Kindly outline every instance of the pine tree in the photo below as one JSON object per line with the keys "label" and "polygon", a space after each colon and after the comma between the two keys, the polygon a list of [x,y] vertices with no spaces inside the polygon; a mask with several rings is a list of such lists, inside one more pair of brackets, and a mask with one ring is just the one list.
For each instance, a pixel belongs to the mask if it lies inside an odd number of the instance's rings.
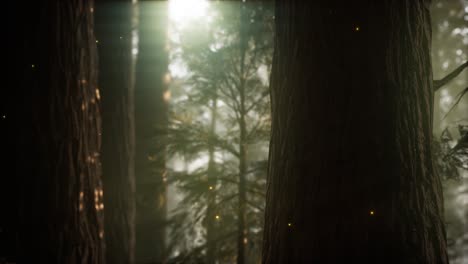
{"label": "pine tree", "polygon": [[[173,85],[173,113],[168,134],[168,155],[184,157],[190,162],[208,156],[206,164],[193,171],[178,172],[171,178],[185,195],[173,218],[174,230],[174,239],[180,246],[180,241],[189,231],[179,226],[189,223],[191,228],[198,223],[203,230],[202,241],[190,246],[184,257],[193,259],[204,258],[206,263],[223,262],[230,261],[234,258],[241,262],[248,256],[248,260],[257,258],[260,244],[263,213],[266,156],[265,152],[268,144],[269,124],[268,82],[259,75],[259,67],[267,73],[272,50],[271,7],[265,4],[248,6],[244,4],[215,4],[216,10],[213,21],[207,25],[203,22],[180,32],[181,44],[179,57],[186,63],[190,76],[179,90]],[[186,212],[190,210],[195,213],[191,215]]]}

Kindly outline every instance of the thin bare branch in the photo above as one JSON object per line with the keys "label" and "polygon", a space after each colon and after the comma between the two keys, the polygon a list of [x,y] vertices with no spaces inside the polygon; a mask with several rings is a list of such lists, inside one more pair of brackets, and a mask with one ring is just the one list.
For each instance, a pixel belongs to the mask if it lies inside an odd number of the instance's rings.
{"label": "thin bare branch", "polygon": [[246,112],[247,113],[248,113],[256,106],[266,97],[269,96],[269,90],[263,92],[260,98],[259,98],[249,106],[247,107]]}
{"label": "thin bare branch", "polygon": [[246,203],[253,208],[258,210],[262,212],[264,212],[264,208],[255,204],[248,200],[246,200]]}
{"label": "thin bare branch", "polygon": [[467,67],[468,67],[468,61],[467,61],[461,65],[452,72],[440,80],[434,80],[433,82],[433,86],[434,92],[438,91],[441,87],[445,85],[451,81],[456,77]]}

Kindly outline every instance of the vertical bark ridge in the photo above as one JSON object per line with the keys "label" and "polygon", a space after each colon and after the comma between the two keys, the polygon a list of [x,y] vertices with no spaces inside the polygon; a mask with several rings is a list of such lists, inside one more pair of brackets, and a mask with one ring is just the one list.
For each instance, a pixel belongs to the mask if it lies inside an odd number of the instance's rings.
{"label": "vertical bark ridge", "polygon": [[102,211],[97,207],[102,198],[99,194],[101,189],[101,175],[99,158],[101,121],[97,93],[96,49],[93,28],[93,1],[72,0],[65,3],[60,1],[49,1],[41,3],[35,11],[39,13],[30,27],[27,44],[31,57],[27,58],[29,66],[24,73],[22,101],[18,110],[22,121],[20,130],[22,144],[28,145],[29,153],[20,153],[21,166],[17,169],[21,177],[21,198],[20,208],[19,257],[18,262],[69,263],[102,263]]}
{"label": "vertical bark ridge", "polygon": [[272,125],[263,257],[264,263],[311,263],[371,262],[388,263],[447,263],[442,210],[442,194],[440,181],[432,166],[431,146],[432,120],[432,77],[430,55],[431,30],[428,1],[384,1],[377,3],[365,0],[349,2],[335,0],[302,3],[278,1],[276,8],[276,30],[275,49],[271,79]]}
{"label": "vertical bark ridge", "polygon": [[103,127],[102,131],[103,143],[102,152],[105,217],[105,230],[104,235],[105,239],[106,263],[121,263],[130,264],[135,262],[135,177],[134,158],[135,154],[134,95],[134,76],[135,60],[132,54],[132,34],[136,29],[136,5],[129,0],[125,1],[117,1],[102,1],[96,6],[97,30],[100,68],[99,77],[99,84],[102,91],[102,108]]}

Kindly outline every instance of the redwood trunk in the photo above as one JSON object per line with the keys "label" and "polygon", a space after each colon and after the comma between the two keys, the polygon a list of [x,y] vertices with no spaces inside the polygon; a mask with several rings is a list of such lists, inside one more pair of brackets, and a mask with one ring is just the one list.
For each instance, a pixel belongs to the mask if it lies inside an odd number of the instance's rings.
{"label": "redwood trunk", "polygon": [[102,116],[103,122],[102,137],[103,143],[102,154],[103,181],[105,213],[105,230],[104,234],[105,240],[106,262],[132,264],[135,260],[135,177],[134,158],[135,154],[134,123],[134,56],[132,56],[132,33],[136,24],[133,19],[136,6],[128,1],[101,1],[96,8],[98,46],[99,50],[99,85],[101,89],[102,103]]}
{"label": "redwood trunk", "polygon": [[23,30],[24,42],[17,45],[21,52],[17,54],[21,62],[22,76],[17,81],[21,87],[11,87],[21,92],[17,98],[16,123],[19,136],[17,149],[18,153],[17,176],[20,186],[19,196],[21,201],[19,207],[18,263],[103,263],[101,211],[97,205],[101,202],[100,189],[100,115],[98,106],[99,100],[96,95],[97,88],[96,47],[93,30],[93,1],[72,0],[68,1],[53,0],[40,1],[27,7],[31,12],[23,8],[16,14],[28,22],[19,30]]}
{"label": "redwood trunk", "polygon": [[340,1],[319,0],[306,2],[288,1],[276,1],[276,34],[274,59],[271,80],[272,126],[263,255],[263,263],[448,263],[443,216],[441,182],[432,165],[431,145],[432,123],[432,76],[430,55],[431,33],[429,1],[365,1]]}

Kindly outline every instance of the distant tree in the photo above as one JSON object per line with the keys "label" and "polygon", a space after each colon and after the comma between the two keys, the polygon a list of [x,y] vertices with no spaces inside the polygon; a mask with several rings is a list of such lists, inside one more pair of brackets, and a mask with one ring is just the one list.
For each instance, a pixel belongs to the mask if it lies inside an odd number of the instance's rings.
{"label": "distant tree", "polygon": [[19,193],[18,252],[17,263],[103,263],[102,222],[102,212],[99,205],[102,201],[100,163],[100,134],[99,90],[97,86],[97,68],[96,41],[94,37],[93,10],[93,1],[72,0],[68,1],[53,0],[30,3],[26,9],[22,6],[14,12],[21,26],[15,25],[21,34],[21,38],[16,55],[20,65],[17,82],[16,113],[17,151],[16,178],[20,187]]}
{"label": "distant tree", "polygon": [[[136,67],[135,94],[135,140],[136,144],[135,155],[136,195],[136,262],[141,263],[165,263],[166,233],[166,169],[165,165],[166,161],[165,154],[154,145],[155,126],[163,128],[167,126],[167,102],[166,98],[169,80],[168,69],[167,36],[168,24],[167,1],[139,1],[138,52]],[[164,138],[164,134],[158,136]]]}
{"label": "distant tree", "polygon": [[272,122],[263,254],[263,263],[340,263],[344,262],[369,263],[448,263],[443,216],[441,180],[434,169],[432,158],[432,73],[430,56],[431,32],[429,1],[409,1],[405,2],[385,1],[373,4],[366,1],[312,1],[308,2],[276,1],[276,37],[271,82]]}

